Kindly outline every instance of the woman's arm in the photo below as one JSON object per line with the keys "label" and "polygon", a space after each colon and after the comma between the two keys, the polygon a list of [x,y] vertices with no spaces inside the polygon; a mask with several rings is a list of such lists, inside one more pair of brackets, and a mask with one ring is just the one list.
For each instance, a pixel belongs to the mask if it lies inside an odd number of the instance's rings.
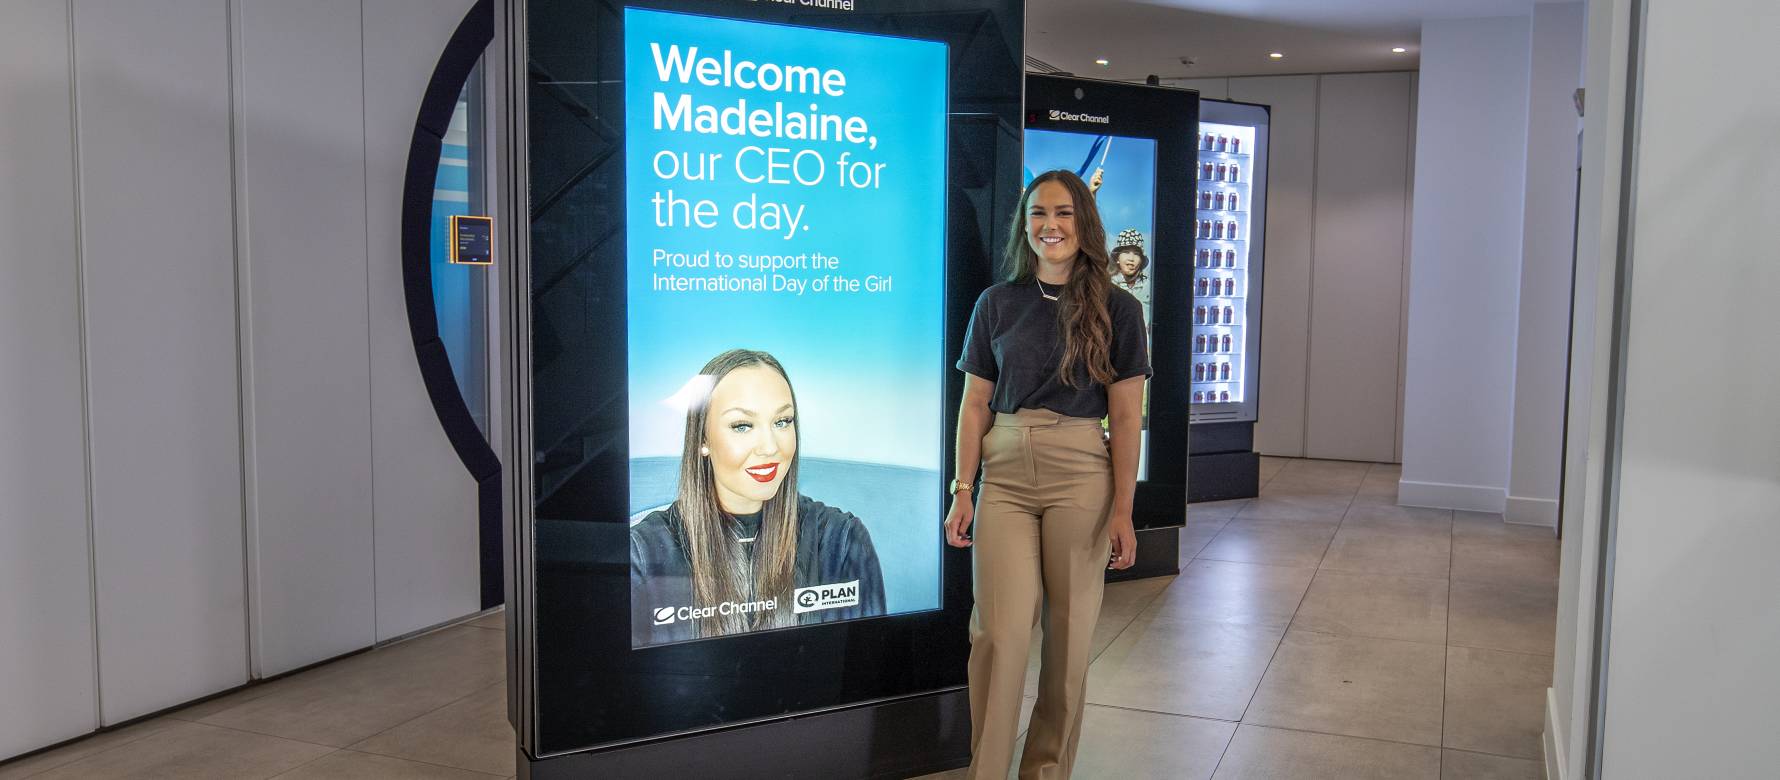
{"label": "woman's arm", "polygon": [[1137,466],[1140,454],[1142,415],[1142,401],[1146,377],[1140,375],[1116,382],[1108,388],[1110,438],[1113,478],[1113,491],[1109,522],[1113,559],[1109,568],[1125,569],[1135,564],[1136,548],[1132,515],[1133,511]]}
{"label": "woman's arm", "polygon": [[[966,383],[958,417],[958,425],[955,449],[955,476],[959,483],[975,484],[981,461],[982,440],[990,428],[992,416],[989,404],[996,383],[966,372]],[[975,492],[974,488],[960,490],[953,494],[951,506],[945,521],[947,543],[955,547],[967,547],[971,542],[968,533],[974,514],[973,496]]]}

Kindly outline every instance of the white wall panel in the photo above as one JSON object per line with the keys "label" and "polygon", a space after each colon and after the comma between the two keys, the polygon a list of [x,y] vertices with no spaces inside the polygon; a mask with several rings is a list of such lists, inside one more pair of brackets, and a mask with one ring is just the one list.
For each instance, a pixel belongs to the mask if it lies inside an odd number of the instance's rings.
{"label": "white wall panel", "polygon": [[[400,206],[408,149],[419,104],[440,52],[474,0],[365,0],[365,40],[377,42],[365,54],[371,356],[375,474],[377,637],[381,641],[475,612],[480,608],[477,505],[477,487],[445,437],[422,383],[408,326],[400,259]],[[469,274],[467,266],[447,270]]]}
{"label": "white wall panel", "polygon": [[104,722],[126,720],[247,682],[247,669],[230,138],[228,29],[225,0],[170,0],[149,5],[123,0],[78,0],[74,6],[92,459],[92,490]]}
{"label": "white wall panel", "polygon": [[[1769,0],[1731,0],[1701,4],[1649,3],[1642,23],[1643,49],[1630,215],[1623,374],[1622,437],[1613,551],[1601,776],[1609,778],[1771,778],[1780,764],[1780,677],[1773,660],[1780,643],[1780,570],[1772,558],[1780,543],[1780,414],[1773,391],[1780,383],[1780,310],[1774,306],[1780,275],[1771,226],[1780,208],[1780,159],[1773,142],[1780,120],[1780,92],[1773,85],[1772,49],[1780,8]],[[1571,750],[1585,750],[1586,734],[1571,734]]]}
{"label": "white wall panel", "polygon": [[1267,210],[1259,383],[1260,397],[1254,447],[1263,455],[1303,457],[1306,399],[1306,370],[1309,346],[1309,308],[1313,242],[1314,190],[1318,115],[1317,76],[1230,78],[1229,98],[1271,106],[1268,159]]}
{"label": "white wall panel", "polygon": [[367,319],[365,157],[360,6],[356,0],[292,3],[275,0],[239,0],[235,8],[238,29],[239,181],[249,345],[251,574],[257,672],[270,675],[368,646],[375,640],[372,443]]}
{"label": "white wall panel", "polygon": [[1398,496],[1403,503],[1497,512],[1505,508],[1509,453],[1525,177],[1529,19],[1524,17],[1433,20],[1424,22],[1417,119],[1407,384],[1404,410],[1403,473]]}
{"label": "white wall panel", "polygon": [[1553,526],[1557,524],[1568,350],[1575,218],[1576,212],[1579,120],[1572,97],[1580,83],[1585,32],[1582,3],[1542,3],[1533,9],[1529,90],[1523,244],[1519,294],[1518,344],[1515,370],[1512,450],[1506,518],[1511,522]]}
{"label": "white wall panel", "polygon": [[0,251],[0,759],[77,736],[94,728],[97,717],[82,398],[82,355],[75,199],[69,20],[64,0],[7,0],[0,22],[0,232],[5,248]]}
{"label": "white wall panel", "polygon": [[1409,73],[1329,75],[1320,79],[1314,263],[1312,286],[1305,455],[1310,457],[1374,461],[1392,461],[1396,448],[1397,398],[1403,267],[1407,250],[1403,243],[1410,146]]}

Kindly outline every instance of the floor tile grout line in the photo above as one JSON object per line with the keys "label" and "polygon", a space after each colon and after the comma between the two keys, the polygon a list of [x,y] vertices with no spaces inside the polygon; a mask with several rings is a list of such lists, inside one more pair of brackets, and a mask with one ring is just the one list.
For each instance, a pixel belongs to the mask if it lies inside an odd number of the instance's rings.
{"label": "floor tile grout line", "polygon": [[[1267,674],[1277,660],[1279,651],[1290,631],[1290,626],[1296,617],[1315,582],[1315,574],[1313,573],[1311,582],[1307,584],[1304,592],[1300,594],[1298,601],[1295,605],[1292,614],[1287,618],[1286,627],[1277,641],[1267,663],[1264,668],[1261,676],[1245,705],[1239,722],[1246,722],[1247,714],[1265,681]],[[1333,541],[1333,533],[1329,541],[1325,542],[1324,549],[1317,562],[1317,566],[1320,570],[1321,562],[1326,555],[1329,544]],[[1352,506],[1352,497],[1350,497],[1348,507]],[[1347,509],[1343,509],[1344,518]],[[1336,531],[1339,532],[1339,524]],[[1220,755],[1220,766],[1222,758]],[[1355,492],[1357,496],[1357,487]]]}
{"label": "floor tile grout line", "polygon": [[[162,728],[125,741],[113,746],[100,749],[84,755],[38,769],[30,774],[21,776],[20,780],[27,780],[93,757],[130,745],[137,743],[162,733]],[[0,762],[0,769],[4,769],[8,763],[16,762],[21,763],[27,759],[67,749],[86,741],[106,734],[109,732],[93,732],[87,736],[54,746],[47,749],[12,757]],[[124,728],[133,728],[147,723],[139,723]]]}
{"label": "floor tile grout line", "polygon": [[322,759],[336,754],[343,751],[343,748],[336,748],[331,751],[317,756],[287,769],[266,777],[264,780],[276,780]]}
{"label": "floor tile grout line", "polygon": [[1207,716],[1150,709],[1132,706],[1089,702],[1083,702],[1089,706],[1100,707],[1110,709],[1170,717],[1174,717],[1235,725],[1241,725],[1240,721],[1226,719]]}
{"label": "floor tile grout line", "polygon": [[341,748],[338,752],[349,752],[378,757],[394,759],[428,766],[481,775],[489,777],[505,777],[505,776],[474,769],[404,756],[398,756],[353,748]]}
{"label": "floor tile grout line", "polygon": [[1361,736],[1293,727],[1244,722],[1238,725],[1281,731],[1287,731],[1348,739],[1360,740],[1428,749],[1444,752],[1449,750],[1499,758],[1530,761],[1537,761],[1537,758],[1463,748],[1457,748],[1376,737]]}
{"label": "floor tile grout line", "polygon": [[[351,743],[351,745],[358,745],[429,716],[462,702],[496,685],[505,685],[504,681],[483,686],[419,715],[391,726],[383,730],[357,740]],[[350,745],[342,749],[354,749]]]}

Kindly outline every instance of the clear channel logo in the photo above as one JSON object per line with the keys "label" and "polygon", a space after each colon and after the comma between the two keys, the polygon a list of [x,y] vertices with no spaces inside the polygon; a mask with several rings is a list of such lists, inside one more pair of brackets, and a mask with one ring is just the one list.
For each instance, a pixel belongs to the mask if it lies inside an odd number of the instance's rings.
{"label": "clear channel logo", "polygon": [[1098,124],[1110,124],[1110,115],[1102,116],[1071,112],[1052,109],[1048,111],[1048,116],[1051,121],[1065,121]]}
{"label": "clear channel logo", "polygon": [[797,589],[793,597],[794,613],[798,614],[843,607],[856,606],[860,603],[859,580],[847,582],[821,585]]}
{"label": "clear channel logo", "polygon": [[662,626],[684,621],[695,621],[735,614],[748,614],[760,612],[770,612],[778,608],[776,598],[755,601],[737,602],[723,602],[714,606],[677,606],[659,607],[652,609],[652,621],[654,626]]}

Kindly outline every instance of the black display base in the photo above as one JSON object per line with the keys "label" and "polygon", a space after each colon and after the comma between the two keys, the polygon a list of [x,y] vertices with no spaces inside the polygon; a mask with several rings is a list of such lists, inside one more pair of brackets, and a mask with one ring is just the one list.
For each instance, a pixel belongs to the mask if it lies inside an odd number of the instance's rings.
{"label": "black display base", "polygon": [[1259,492],[1259,455],[1253,451],[1253,422],[1196,423],[1191,429],[1188,468],[1187,502],[1192,503],[1257,497]]}
{"label": "black display base", "polygon": [[1106,582],[1116,582],[1179,574],[1179,527],[1170,527],[1137,531],[1137,563],[1127,570],[1108,570]]}
{"label": "black display base", "polygon": [[562,780],[588,778],[771,778],[824,780],[909,778],[969,765],[970,716],[967,690],[960,688],[930,694],[605,750],[590,751],[537,760],[518,750],[519,780]]}
{"label": "black display base", "polygon": [[1259,455],[1251,451],[1245,452],[1192,455],[1189,459],[1188,503],[1192,503],[1257,497],[1259,492]]}

